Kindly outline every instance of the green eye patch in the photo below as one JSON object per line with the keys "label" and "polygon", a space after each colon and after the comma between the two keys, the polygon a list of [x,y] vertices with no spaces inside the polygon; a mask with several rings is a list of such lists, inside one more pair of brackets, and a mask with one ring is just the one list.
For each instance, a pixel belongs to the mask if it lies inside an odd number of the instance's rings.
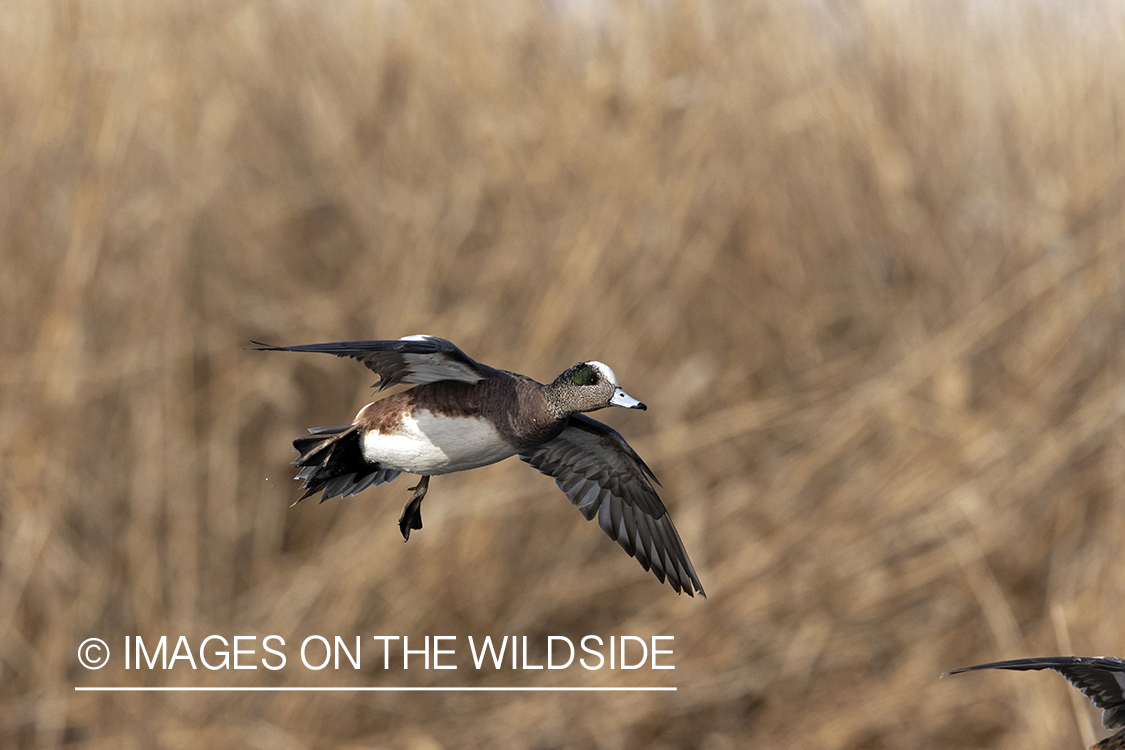
{"label": "green eye patch", "polygon": [[597,380],[596,373],[587,365],[582,365],[577,367],[571,375],[570,379],[573,384],[579,386],[586,386],[595,384]]}

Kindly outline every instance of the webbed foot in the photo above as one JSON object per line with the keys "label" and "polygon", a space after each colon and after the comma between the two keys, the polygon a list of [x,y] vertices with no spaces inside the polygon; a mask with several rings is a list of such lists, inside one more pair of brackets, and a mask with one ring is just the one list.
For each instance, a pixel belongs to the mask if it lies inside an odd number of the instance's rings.
{"label": "webbed foot", "polygon": [[428,489],[429,476],[423,476],[415,487],[408,488],[414,491],[414,495],[408,503],[404,505],[402,513],[398,522],[400,530],[404,538],[404,542],[409,540],[411,529],[423,529],[420,507]]}

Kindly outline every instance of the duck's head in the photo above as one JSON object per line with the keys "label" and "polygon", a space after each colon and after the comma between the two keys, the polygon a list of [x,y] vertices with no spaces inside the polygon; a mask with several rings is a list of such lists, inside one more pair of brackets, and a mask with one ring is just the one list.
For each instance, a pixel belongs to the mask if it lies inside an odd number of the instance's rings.
{"label": "duck's head", "polygon": [[620,406],[625,408],[647,410],[646,405],[628,395],[621,387],[614,371],[603,363],[596,361],[588,361],[575,364],[562,373],[549,387],[551,396],[559,410],[568,414],[593,411],[610,406]]}

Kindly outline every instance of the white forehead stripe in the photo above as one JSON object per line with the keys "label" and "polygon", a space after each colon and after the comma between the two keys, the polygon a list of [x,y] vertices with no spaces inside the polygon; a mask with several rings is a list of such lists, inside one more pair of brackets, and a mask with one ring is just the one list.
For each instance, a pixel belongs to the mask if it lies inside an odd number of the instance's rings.
{"label": "white forehead stripe", "polygon": [[598,361],[591,361],[586,363],[598,371],[602,378],[609,380],[613,385],[620,385],[617,377],[613,370],[608,366]]}

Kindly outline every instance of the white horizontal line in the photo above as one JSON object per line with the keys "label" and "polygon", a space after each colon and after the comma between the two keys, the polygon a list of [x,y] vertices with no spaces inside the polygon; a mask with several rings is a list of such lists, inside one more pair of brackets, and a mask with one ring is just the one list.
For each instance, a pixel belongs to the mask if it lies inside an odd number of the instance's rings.
{"label": "white horizontal line", "polygon": [[74,691],[107,692],[635,692],[676,691],[678,687],[311,687],[247,687],[243,686],[227,687],[121,687],[111,686],[75,687]]}

